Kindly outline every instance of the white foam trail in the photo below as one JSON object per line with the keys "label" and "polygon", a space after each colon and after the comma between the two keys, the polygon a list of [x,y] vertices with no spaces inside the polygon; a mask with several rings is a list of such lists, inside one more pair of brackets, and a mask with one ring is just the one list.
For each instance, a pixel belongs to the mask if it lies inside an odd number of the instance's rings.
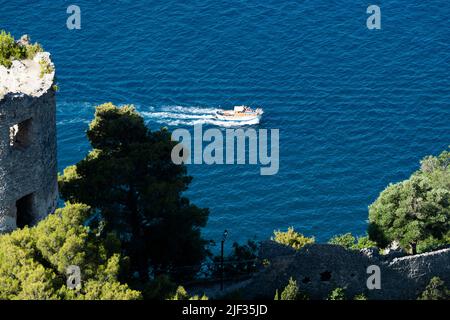
{"label": "white foam trail", "polygon": [[241,121],[237,122],[219,120],[215,118],[215,113],[221,109],[217,108],[199,107],[169,106],[165,106],[153,111],[140,111],[146,120],[154,121],[161,124],[166,125],[173,126],[202,124],[206,124],[224,127],[233,127],[251,125],[255,125],[259,123],[259,119],[255,119],[247,121]]}
{"label": "white foam trail", "polygon": [[[254,125],[259,123],[258,119],[247,121],[241,121],[237,122],[219,120],[215,118],[216,112],[224,109],[217,108],[193,106],[192,107],[178,106],[167,106],[159,107],[135,105],[137,109],[147,122],[155,122],[164,126],[190,126],[198,124],[212,125],[222,127],[236,127]],[[93,118],[94,104],[88,103],[65,103],[63,102],[58,104],[58,125],[67,125],[79,123],[89,124]]]}
{"label": "white foam trail", "polygon": [[162,107],[162,110],[170,112],[188,113],[191,114],[215,114],[216,110],[217,111],[222,109],[216,108],[195,107],[174,106],[164,106],[166,107]]}

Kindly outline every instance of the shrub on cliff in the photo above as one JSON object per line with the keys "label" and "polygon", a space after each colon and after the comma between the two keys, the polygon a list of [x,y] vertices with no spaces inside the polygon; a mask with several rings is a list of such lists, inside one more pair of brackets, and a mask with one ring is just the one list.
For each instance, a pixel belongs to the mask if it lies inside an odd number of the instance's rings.
{"label": "shrub on cliff", "polygon": [[12,37],[10,33],[6,33],[3,29],[0,33],[0,64],[8,68],[10,67],[13,59],[20,60],[26,58],[26,51],[24,47],[20,46],[16,43],[14,38]]}
{"label": "shrub on cliff", "polygon": [[0,64],[8,68],[12,65],[12,60],[32,59],[37,52],[42,52],[43,50],[41,46],[37,43],[33,44],[29,44],[23,45],[16,42],[13,36],[2,29],[0,32]]}
{"label": "shrub on cliff", "polygon": [[450,290],[446,287],[444,282],[438,277],[433,277],[421,295],[418,299],[419,300],[450,300]]}
{"label": "shrub on cliff", "polygon": [[49,63],[50,62],[44,59],[42,59],[39,61],[40,69],[40,78],[43,78],[45,74],[49,74],[53,72],[54,70],[53,66]]}
{"label": "shrub on cliff", "polygon": [[29,59],[33,59],[38,52],[43,52],[43,50],[42,46],[38,43],[33,43],[35,44],[30,44],[26,46],[26,58]]}
{"label": "shrub on cliff", "polygon": [[341,288],[336,288],[329,294],[328,299],[329,300],[346,300],[346,298],[345,289]]}
{"label": "shrub on cliff", "polygon": [[287,231],[283,232],[279,230],[278,231],[274,231],[274,235],[272,238],[272,240],[278,243],[285,245],[290,246],[297,250],[301,249],[301,248],[307,244],[310,244],[315,242],[315,241],[314,237],[310,238],[306,237],[303,235],[295,231],[293,227],[289,227]]}
{"label": "shrub on cliff", "polygon": [[175,294],[168,300],[208,300],[208,297],[205,295],[200,296],[196,295],[192,296],[188,294],[184,287],[180,286],[179,286],[176,291]]}
{"label": "shrub on cliff", "polygon": [[409,179],[399,183],[389,185],[369,208],[369,235],[371,239],[377,242],[380,247],[384,247],[396,239],[404,249],[409,249],[413,254],[449,244],[450,232],[450,152],[444,151],[439,157],[427,157],[421,163],[421,169],[412,175]]}
{"label": "shrub on cliff", "polygon": [[368,300],[368,299],[365,294],[361,293],[362,294],[355,295],[353,299],[354,300],[359,300],[363,301]]}
{"label": "shrub on cliff", "polygon": [[376,243],[375,242],[370,240],[367,236],[355,238],[351,233],[346,233],[346,234],[334,236],[334,237],[330,239],[328,243],[331,244],[343,246],[345,248],[351,250],[360,250],[365,248],[376,247]]}
{"label": "shrub on cliff", "polygon": [[280,297],[282,301],[283,300],[296,300],[299,290],[297,283],[293,278],[290,278],[288,283],[287,285],[282,292]]}
{"label": "shrub on cliff", "polygon": [[281,293],[281,295],[279,294],[277,289],[275,295],[274,300],[308,300],[308,298],[306,294],[301,292],[298,285],[297,286],[297,281],[295,280],[291,277],[288,282],[288,283]]}
{"label": "shrub on cliff", "polygon": [[[83,225],[84,220],[88,217],[91,212],[89,206],[77,204],[68,204],[65,208],[59,209],[42,221],[35,227],[16,230],[10,234],[0,236],[0,299],[89,299],[139,299],[141,296],[139,292],[130,289],[127,285],[119,283],[118,279],[120,259],[119,254],[113,252],[114,245],[98,238],[93,231]],[[72,265],[80,267],[81,283],[77,288],[72,290],[67,287],[67,268]]]}
{"label": "shrub on cliff", "polygon": [[[195,275],[206,253],[205,242],[201,237],[200,228],[205,226],[208,218],[208,209],[201,209],[192,204],[182,193],[186,191],[192,179],[187,173],[186,166],[174,164],[171,160],[171,151],[174,145],[169,131],[165,130],[151,131],[146,127],[143,119],[132,106],[117,107],[109,103],[97,107],[94,120],[90,124],[87,135],[93,149],[84,160],[80,161],[77,165],[66,168],[63,175],[58,178],[62,197],[72,202],[86,203],[99,211],[97,216],[107,232],[115,232],[121,240],[123,251],[131,258],[127,281],[133,281],[137,272],[141,284],[148,281],[150,269],[157,274],[169,273],[180,278]],[[183,266],[198,266],[198,268],[179,268]]]}
{"label": "shrub on cliff", "polygon": [[343,247],[347,249],[351,249],[354,245],[356,241],[356,238],[350,233],[345,233],[347,234],[339,235],[335,236],[328,241],[329,244],[338,245]]}

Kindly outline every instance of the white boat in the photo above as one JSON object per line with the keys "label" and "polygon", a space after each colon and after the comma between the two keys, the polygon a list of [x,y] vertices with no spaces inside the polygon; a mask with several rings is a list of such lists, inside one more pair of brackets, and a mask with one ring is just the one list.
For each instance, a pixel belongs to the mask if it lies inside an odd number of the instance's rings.
{"label": "white boat", "polygon": [[222,110],[216,112],[216,119],[226,121],[250,121],[255,119],[260,120],[263,113],[264,113],[262,109],[258,108],[254,110],[247,106],[235,106],[233,110]]}

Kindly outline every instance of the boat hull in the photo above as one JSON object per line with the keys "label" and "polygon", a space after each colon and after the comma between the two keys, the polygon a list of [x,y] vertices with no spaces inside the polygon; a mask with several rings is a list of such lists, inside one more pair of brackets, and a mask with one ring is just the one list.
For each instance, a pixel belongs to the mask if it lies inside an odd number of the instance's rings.
{"label": "boat hull", "polygon": [[233,116],[216,114],[216,118],[217,120],[235,122],[246,122],[254,120],[259,120],[261,119],[261,115],[257,115],[239,116]]}
{"label": "boat hull", "polygon": [[234,122],[255,122],[255,121],[259,122],[263,113],[264,113],[262,109],[258,108],[255,110],[243,105],[241,106],[236,106],[231,110],[223,110],[217,111],[215,116],[217,120],[223,121]]}

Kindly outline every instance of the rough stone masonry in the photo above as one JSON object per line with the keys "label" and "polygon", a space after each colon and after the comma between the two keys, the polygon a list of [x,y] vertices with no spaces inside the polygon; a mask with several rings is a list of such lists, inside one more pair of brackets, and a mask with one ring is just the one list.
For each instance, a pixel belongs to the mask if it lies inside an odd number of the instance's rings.
{"label": "rough stone masonry", "polygon": [[[15,60],[9,69],[0,65],[0,233],[9,232],[16,228],[34,224],[53,211],[56,207],[58,194],[57,187],[56,134],[56,110],[55,93],[53,88],[55,72],[48,52],[40,52],[32,59],[19,61]],[[41,69],[42,62],[50,64],[53,71],[42,74]]]}
{"label": "rough stone masonry", "polygon": [[[450,248],[410,256],[396,252],[381,256],[376,248],[360,250],[347,250],[341,246],[326,244],[310,244],[297,251],[271,241],[262,242],[260,253],[260,259],[265,259],[271,263],[260,272],[255,274],[241,289],[241,294],[244,298],[251,299],[259,298],[268,299],[273,299],[276,290],[282,291],[291,277],[297,280],[300,290],[308,294],[311,299],[325,299],[332,290],[338,287],[344,288],[349,299],[359,294],[363,294],[370,299],[379,300],[388,299],[401,300],[416,299],[434,276],[440,277],[448,286],[450,282]],[[365,284],[368,277],[367,267],[371,265],[378,265],[381,270],[381,290],[369,290]]]}

